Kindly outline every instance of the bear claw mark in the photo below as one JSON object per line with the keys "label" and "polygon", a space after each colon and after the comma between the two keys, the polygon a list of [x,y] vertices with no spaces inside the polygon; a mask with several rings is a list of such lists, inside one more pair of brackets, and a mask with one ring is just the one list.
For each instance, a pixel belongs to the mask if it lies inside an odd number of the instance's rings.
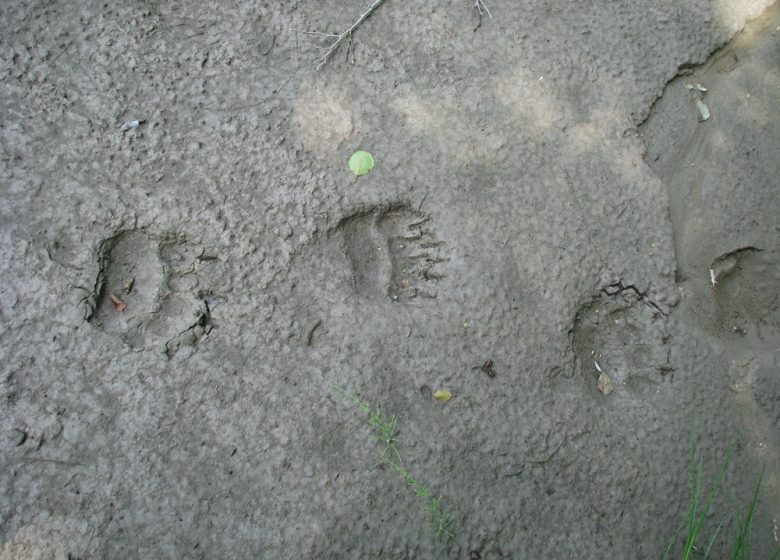
{"label": "bear claw mark", "polygon": [[443,264],[448,260],[441,255],[443,242],[438,239],[430,226],[430,217],[404,206],[380,209],[348,218],[340,226],[344,236],[344,249],[352,268],[353,283],[357,293],[366,299],[388,298],[396,302],[408,303],[417,297],[435,299],[438,294],[436,283],[445,276]]}

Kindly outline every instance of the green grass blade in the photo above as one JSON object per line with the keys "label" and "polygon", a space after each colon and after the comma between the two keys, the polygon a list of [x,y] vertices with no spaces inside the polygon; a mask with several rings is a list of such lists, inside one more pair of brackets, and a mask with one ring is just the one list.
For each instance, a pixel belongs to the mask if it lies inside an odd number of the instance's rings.
{"label": "green grass blade", "polygon": [[704,524],[706,517],[710,510],[715,497],[722,483],[731,460],[734,449],[733,445],[727,453],[716,480],[713,484],[707,498],[707,500],[702,511],[699,515],[695,529],[695,536],[698,537]]}
{"label": "green grass blade", "polygon": [[705,559],[709,557],[710,552],[719,532],[721,529],[725,521],[725,516],[719,524],[712,537],[711,538],[704,555]]}
{"label": "green grass blade", "polygon": [[696,446],[692,440],[692,446],[691,457],[692,461],[691,474],[691,502],[689,506],[688,527],[683,557],[686,560],[690,557],[691,553],[694,549],[699,530],[697,528],[697,517],[701,487],[701,481],[703,469],[703,454],[697,462],[696,457]]}
{"label": "green grass blade", "polygon": [[697,485],[696,454],[696,446],[693,431],[690,435],[691,447],[691,459],[690,463],[691,467],[690,475],[691,479],[691,501],[688,508],[688,512],[675,531],[666,549],[663,560],[669,560],[671,552],[681,533],[684,526],[688,523],[688,533],[686,539],[685,549],[688,549],[691,532],[693,525],[692,520],[695,514],[696,505],[698,493]]}
{"label": "green grass blade", "polygon": [[731,556],[732,560],[749,560],[752,553],[752,528],[755,510],[757,503],[760,489],[765,471],[765,466],[761,472],[748,509],[744,516],[740,517],[738,524],[738,530],[734,548]]}
{"label": "green grass blade", "polygon": [[[703,469],[703,456],[696,462],[696,448],[692,437],[691,459],[692,463],[691,474],[692,495],[688,519],[688,532],[684,549],[683,560],[688,560],[695,549],[696,542],[700,535],[707,516],[712,506],[715,497],[722,483],[730,463],[735,446],[731,447],[727,452],[726,457],[719,470],[718,475],[709,492],[705,503],[700,507],[700,501],[702,484],[701,484]],[[707,549],[707,554],[714,543],[714,536]],[[720,526],[715,535],[719,532]]]}
{"label": "green grass blade", "polygon": [[663,557],[663,560],[669,560],[669,556],[671,552],[671,550],[678,538],[687,519],[683,519],[677,528],[669,544],[666,549],[666,551]]}
{"label": "green grass blade", "polygon": [[331,388],[332,388],[353,401],[357,406],[366,412],[370,411],[368,405],[356,396],[350,393],[345,389],[339,386],[334,384],[330,384]]}

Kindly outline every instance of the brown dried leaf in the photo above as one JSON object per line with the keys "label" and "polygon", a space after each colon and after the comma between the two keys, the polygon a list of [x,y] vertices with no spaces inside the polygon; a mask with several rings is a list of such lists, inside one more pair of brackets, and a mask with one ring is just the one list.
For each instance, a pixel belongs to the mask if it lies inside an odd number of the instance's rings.
{"label": "brown dried leaf", "polygon": [[123,312],[127,306],[121,299],[112,292],[108,292],[108,297],[118,312]]}

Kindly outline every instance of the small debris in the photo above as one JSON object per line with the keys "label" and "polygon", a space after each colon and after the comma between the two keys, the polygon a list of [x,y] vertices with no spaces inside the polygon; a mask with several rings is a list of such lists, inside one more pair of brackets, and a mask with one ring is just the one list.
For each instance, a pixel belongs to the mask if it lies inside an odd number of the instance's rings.
{"label": "small debris", "polygon": [[133,121],[128,121],[124,123],[121,127],[120,131],[125,132],[131,129],[135,128],[139,126],[145,122],[144,120],[131,120]]}
{"label": "small debris", "polygon": [[475,4],[474,7],[480,16],[484,13],[490,18],[493,18],[487,6],[483,0],[475,0]]}
{"label": "small debris", "polygon": [[440,389],[433,392],[433,397],[437,400],[441,402],[446,402],[452,399],[453,397],[452,393],[448,390],[444,389]]}
{"label": "small debris", "polygon": [[312,346],[315,331],[320,327],[322,323],[322,319],[317,319],[312,325],[309,329],[306,339],[306,346]]}
{"label": "small debris", "polygon": [[432,399],[432,395],[433,393],[431,387],[427,385],[422,385],[420,388],[420,392],[424,399],[426,400],[430,400]]}
{"label": "small debris", "polygon": [[477,16],[478,21],[473,31],[477,31],[481,27],[483,14],[485,14],[492,19],[492,16],[487,6],[484,2],[484,0],[475,0],[474,6]]}
{"label": "small debris", "polygon": [[699,121],[702,122],[707,121],[710,117],[710,112],[707,106],[703,101],[703,98],[707,95],[708,89],[700,84],[693,84],[685,82],[684,87],[692,92],[694,103],[699,113]]}
{"label": "small debris", "polygon": [[708,107],[701,99],[697,98],[694,101],[694,102],[700,114],[699,120],[702,122],[707,121],[710,117],[710,113]]}
{"label": "small debris", "polygon": [[218,296],[209,291],[201,291],[197,296],[206,304],[209,309],[212,309],[217,306],[223,304],[227,301],[226,298]]}
{"label": "small debris", "polygon": [[488,377],[494,378],[496,376],[496,372],[494,368],[494,364],[493,360],[487,360],[480,366],[476,366],[472,369],[476,370],[479,369],[484,373],[488,375]]}
{"label": "small debris", "polygon": [[133,277],[127,282],[123,288],[124,293],[129,295],[131,293],[134,286],[135,278]]}
{"label": "small debris", "polygon": [[28,434],[26,431],[16,428],[15,431],[18,434],[16,440],[16,445],[17,447],[21,446],[26,442],[28,438]]}
{"label": "small debris", "polygon": [[612,381],[609,376],[605,372],[601,372],[598,379],[597,386],[598,390],[605,396],[609,395],[614,389],[614,385]]}
{"label": "small debris", "polygon": [[709,269],[709,270],[711,286],[714,291],[718,283],[716,274],[712,268]]}
{"label": "small debris", "polygon": [[121,313],[126,309],[127,305],[117,296],[112,292],[108,292],[108,298],[114,306],[117,311]]}
{"label": "small debris", "polygon": [[684,86],[685,88],[690,90],[694,90],[707,93],[708,89],[700,84],[695,84],[685,83]]}

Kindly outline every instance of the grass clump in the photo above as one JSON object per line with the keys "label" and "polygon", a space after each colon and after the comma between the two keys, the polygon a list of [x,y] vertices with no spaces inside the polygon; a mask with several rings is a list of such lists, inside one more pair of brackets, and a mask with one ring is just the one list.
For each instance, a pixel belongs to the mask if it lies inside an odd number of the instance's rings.
{"label": "grass clump", "polygon": [[401,456],[396,446],[397,422],[395,414],[388,419],[384,418],[379,409],[350,393],[340,386],[332,384],[331,387],[349,399],[367,415],[367,422],[374,432],[378,440],[386,446],[379,455],[381,460],[389,465],[409,484],[416,495],[426,503],[424,511],[430,517],[430,526],[436,537],[453,537],[454,535],[449,529],[454,519],[441,506],[440,498],[431,494],[429,488],[416,480],[402,464]]}
{"label": "grass clump", "polygon": [[[693,557],[708,559],[718,535],[726,520],[725,517],[721,520],[712,536],[702,549],[697,544],[700,540],[705,520],[711,509],[714,499],[722,484],[734,451],[734,445],[729,449],[714,482],[706,496],[702,492],[703,455],[697,459],[696,446],[692,437],[691,448],[691,496],[687,514],[676,530],[662,559],[669,560],[673,549],[683,528],[686,528],[686,538],[680,558],[686,560]],[[729,558],[731,560],[750,560],[752,552],[752,531],[754,516],[764,472],[763,469],[755,488],[752,498],[745,512],[738,517],[734,542]],[[777,549],[771,558],[773,560],[780,558],[780,549]]]}

